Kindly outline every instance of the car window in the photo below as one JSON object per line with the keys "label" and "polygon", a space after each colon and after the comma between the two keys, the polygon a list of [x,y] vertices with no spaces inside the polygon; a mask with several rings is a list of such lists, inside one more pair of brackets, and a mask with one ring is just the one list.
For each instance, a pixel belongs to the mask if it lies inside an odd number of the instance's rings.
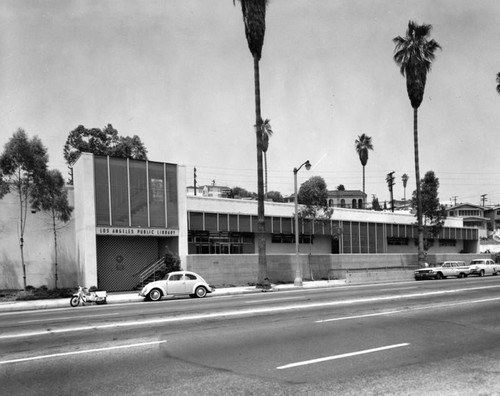
{"label": "car window", "polygon": [[197,279],[195,275],[191,274],[185,274],[187,280],[195,280]]}
{"label": "car window", "polygon": [[183,275],[181,274],[174,274],[170,276],[169,281],[178,281],[182,280]]}

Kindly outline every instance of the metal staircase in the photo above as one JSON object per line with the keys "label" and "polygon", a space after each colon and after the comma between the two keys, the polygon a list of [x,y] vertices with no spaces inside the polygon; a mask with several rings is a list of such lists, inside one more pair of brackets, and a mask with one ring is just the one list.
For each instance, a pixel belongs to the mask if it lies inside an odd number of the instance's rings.
{"label": "metal staircase", "polygon": [[165,255],[152,263],[148,265],[135,274],[134,273],[134,277],[138,277],[138,283],[134,289],[142,289],[144,285],[153,281],[159,280],[163,278],[166,268],[165,259]]}

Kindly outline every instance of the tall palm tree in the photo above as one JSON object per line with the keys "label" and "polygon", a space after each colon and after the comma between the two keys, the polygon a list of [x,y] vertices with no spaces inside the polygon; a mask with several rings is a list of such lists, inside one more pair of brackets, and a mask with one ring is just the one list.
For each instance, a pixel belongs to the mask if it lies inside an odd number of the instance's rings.
{"label": "tall palm tree", "polygon": [[[355,149],[359,156],[362,165],[363,173],[363,194],[365,194],[365,167],[367,163],[368,159],[368,150],[373,150],[373,145],[371,140],[372,138],[364,133],[358,137],[355,141]],[[366,201],[365,196],[363,196],[363,209],[366,205]]]}
{"label": "tall palm tree", "polygon": [[395,45],[394,56],[394,60],[400,68],[400,72],[406,79],[407,92],[414,112],[414,146],[416,183],[417,205],[418,243],[418,259],[419,265],[423,265],[425,257],[424,252],[423,230],[422,217],[422,203],[419,168],[418,135],[418,109],[422,101],[424,93],[427,75],[431,68],[431,65],[435,57],[435,51],[441,48],[439,44],[433,39],[428,39],[433,26],[426,24],[418,25],[413,21],[409,21],[405,37],[397,36],[392,40]]}
{"label": "tall palm tree", "polygon": [[[264,199],[263,166],[263,122],[261,115],[260,100],[260,89],[259,62],[261,58],[265,32],[265,17],[268,0],[240,0],[247,42],[253,58],[254,72],[255,100],[255,115],[256,117],[255,128],[257,144],[257,170],[258,192],[258,274],[257,284],[263,285],[267,276],[266,245],[265,240]],[[236,0],[233,0],[234,5]]]}
{"label": "tall palm tree", "polygon": [[270,119],[265,119],[265,120],[262,126],[262,148],[264,163],[265,180],[264,189],[264,193],[267,198],[268,186],[268,175],[267,156],[267,152],[269,145],[269,139],[273,133],[270,123]]}
{"label": "tall palm tree", "polygon": [[402,180],[404,189],[404,200],[406,204],[406,191],[407,183],[409,179],[409,177],[405,172],[402,176]]}
{"label": "tall palm tree", "polygon": [[500,72],[498,73],[497,74],[496,79],[497,85],[496,89],[499,94],[500,94]]}

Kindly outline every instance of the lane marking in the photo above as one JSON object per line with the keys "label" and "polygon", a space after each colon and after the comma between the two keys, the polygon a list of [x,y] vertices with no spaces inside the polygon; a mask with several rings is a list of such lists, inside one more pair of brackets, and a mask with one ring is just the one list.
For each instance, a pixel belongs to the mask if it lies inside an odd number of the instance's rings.
{"label": "lane marking", "polygon": [[379,291],[388,291],[403,290],[414,289],[418,288],[416,285],[415,287],[411,287],[397,288],[390,288],[378,290]]}
{"label": "lane marking", "polygon": [[262,302],[277,302],[285,300],[293,300],[302,299],[305,297],[298,296],[296,297],[287,297],[272,299],[267,299],[251,301],[245,301],[245,304],[256,304]]}
{"label": "lane marking", "polygon": [[397,344],[375,348],[359,351],[337,355],[331,356],[293,363],[277,367],[278,370],[286,369],[291,368],[324,362],[339,359],[355,356],[387,350],[406,346],[411,345],[408,343],[400,343],[402,344]]}
{"label": "lane marking", "polygon": [[126,345],[109,347],[77,351],[61,353],[24,358],[2,361],[0,361],[0,365],[7,364],[47,359],[66,356],[99,352],[114,350],[146,346],[159,344],[166,343],[166,339],[161,341],[158,341]]}
{"label": "lane marking", "polygon": [[[268,307],[248,309],[241,309],[233,311],[226,311],[207,314],[199,314],[156,319],[139,320],[113,323],[104,325],[86,326],[72,328],[58,329],[51,329],[21,334],[0,335],[0,339],[8,339],[63,333],[98,330],[123,327],[144,326],[176,322],[182,322],[196,320],[224,318],[275,312],[282,312],[315,308],[326,307],[392,300],[398,300],[416,297],[423,297],[447,294],[451,294],[459,292],[484,289],[499,288],[500,286],[487,286],[470,289],[456,289],[440,291],[392,296],[377,297],[349,300],[344,300],[327,302],[302,304],[274,307]],[[500,300],[500,298],[496,298],[483,300],[477,300],[476,302]],[[462,303],[464,304],[471,303],[469,300]]]}
{"label": "lane marking", "polygon": [[91,315],[77,316],[67,317],[69,316],[64,317],[60,317],[39,319],[20,321],[17,323],[21,324],[25,323],[42,322],[47,322],[57,320],[76,320],[82,318],[93,318],[98,317],[111,316],[118,315],[118,313],[108,313],[110,314]]}
{"label": "lane marking", "polygon": [[324,323],[328,322],[346,320],[363,318],[370,317],[403,313],[420,310],[436,309],[446,307],[451,307],[460,305],[471,304],[475,304],[500,300],[500,296],[495,298],[483,299],[479,300],[467,301],[451,303],[447,303],[437,304],[429,306],[408,308],[406,309],[390,311],[387,311],[376,313],[359,315],[342,317],[328,319],[318,320],[314,323]]}
{"label": "lane marking", "polygon": [[387,315],[403,312],[403,310],[397,310],[395,311],[389,311],[377,313],[360,315],[351,316],[335,318],[320,320],[315,321],[315,323],[324,323],[328,322],[346,320],[363,318],[376,316]]}

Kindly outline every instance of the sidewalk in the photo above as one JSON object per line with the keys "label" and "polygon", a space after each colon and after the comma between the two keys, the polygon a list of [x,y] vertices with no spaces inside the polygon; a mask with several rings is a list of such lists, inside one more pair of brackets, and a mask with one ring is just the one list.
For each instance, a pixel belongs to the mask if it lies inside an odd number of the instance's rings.
{"label": "sidewalk", "polygon": [[[60,299],[54,299],[7,302],[0,302],[0,313],[5,312],[10,312],[57,308],[70,308],[69,298],[64,298]],[[318,288],[325,288],[346,285],[346,280],[332,280],[330,281],[304,281],[302,287],[296,287],[292,284],[288,284],[272,285],[272,288],[265,292],[271,292],[291,290]],[[143,302],[144,298],[138,295],[138,291],[131,291],[129,292],[110,292],[107,296],[107,304],[111,304]],[[216,296],[233,295],[257,293],[261,293],[264,291],[253,286],[244,286],[240,287],[216,288],[214,292],[210,293],[207,297]]]}

